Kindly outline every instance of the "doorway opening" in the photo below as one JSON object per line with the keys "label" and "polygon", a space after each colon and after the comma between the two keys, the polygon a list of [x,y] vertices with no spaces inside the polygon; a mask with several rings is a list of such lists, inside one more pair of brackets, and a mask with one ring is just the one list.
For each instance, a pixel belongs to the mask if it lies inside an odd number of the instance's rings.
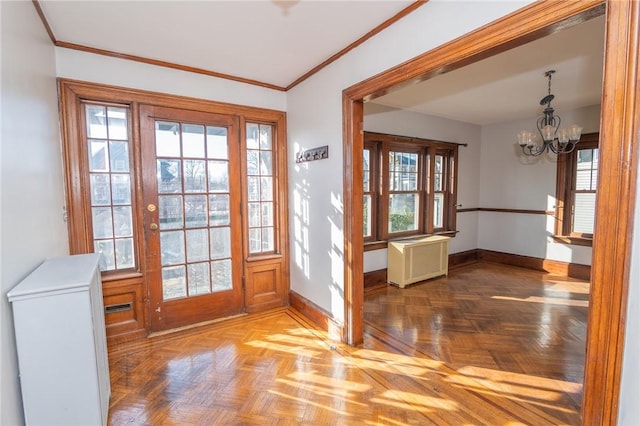
{"label": "doorway opening", "polygon": [[[570,5],[547,2],[535,3],[473,33],[462,37],[397,67],[351,87],[343,92],[344,165],[345,269],[345,311],[346,327],[344,338],[350,345],[362,341],[363,267],[362,196],[363,102],[383,94],[397,86],[428,78],[463,66],[605,13],[606,8],[607,32],[605,39],[605,72],[600,132],[601,136],[601,169],[607,180],[600,180],[598,188],[598,206],[596,210],[596,223],[600,224],[595,233],[588,326],[587,350],[582,408],[583,423],[588,424],[615,424],[624,331],[623,316],[627,301],[630,247],[633,224],[628,213],[634,209],[636,167],[627,167],[635,162],[633,123],[635,115],[637,83],[634,79],[638,68],[637,59],[638,41],[633,30],[638,20],[638,9],[634,5],[617,2],[602,3],[593,1]],[[616,122],[630,123],[628,126],[616,126]]]}

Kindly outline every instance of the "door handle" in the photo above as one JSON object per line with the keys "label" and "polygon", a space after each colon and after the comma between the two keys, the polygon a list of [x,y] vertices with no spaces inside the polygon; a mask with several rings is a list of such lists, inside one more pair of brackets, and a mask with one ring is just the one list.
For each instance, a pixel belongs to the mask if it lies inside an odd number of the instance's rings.
{"label": "door handle", "polygon": [[158,224],[156,223],[150,223],[149,228],[150,230],[154,231],[158,229]]}

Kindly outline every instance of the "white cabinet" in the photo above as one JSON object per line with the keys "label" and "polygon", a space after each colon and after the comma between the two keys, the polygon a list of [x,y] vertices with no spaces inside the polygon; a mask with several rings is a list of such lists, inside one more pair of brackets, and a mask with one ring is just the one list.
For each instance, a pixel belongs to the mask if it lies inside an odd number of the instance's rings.
{"label": "white cabinet", "polygon": [[97,253],[56,258],[45,262],[8,293],[8,299],[12,302],[24,412],[27,425],[105,425],[107,421],[110,387],[101,281]]}
{"label": "white cabinet", "polygon": [[447,275],[448,271],[448,244],[451,237],[441,236],[430,236],[420,238],[394,241],[388,243],[388,281],[397,285],[402,289],[408,284],[443,275]]}

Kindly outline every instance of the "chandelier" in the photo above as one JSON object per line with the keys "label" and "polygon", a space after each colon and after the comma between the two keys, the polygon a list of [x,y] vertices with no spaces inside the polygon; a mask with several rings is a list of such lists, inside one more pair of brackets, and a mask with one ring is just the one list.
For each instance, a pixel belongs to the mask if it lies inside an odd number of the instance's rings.
{"label": "chandelier", "polygon": [[551,102],[555,98],[551,91],[551,80],[555,70],[545,71],[545,75],[548,79],[548,95],[541,99],[540,103],[541,107],[547,105],[543,111],[543,115],[537,119],[537,128],[542,140],[542,145],[536,143],[537,136],[532,132],[525,130],[518,132],[517,136],[518,142],[524,154],[530,156],[538,156],[542,154],[546,151],[550,151],[556,154],[566,154],[572,152],[579,141],[581,134],[583,128],[576,124],[566,128],[559,129],[561,120],[559,116],[555,115]]}

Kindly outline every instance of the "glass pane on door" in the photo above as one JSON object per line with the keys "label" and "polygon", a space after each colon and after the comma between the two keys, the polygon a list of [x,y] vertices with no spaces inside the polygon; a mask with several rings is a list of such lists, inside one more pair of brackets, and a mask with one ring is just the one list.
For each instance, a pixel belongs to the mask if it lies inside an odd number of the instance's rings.
{"label": "glass pane on door", "polygon": [[198,296],[233,289],[231,270],[231,234],[229,210],[230,198],[227,129],[218,127],[162,121],[156,121],[155,128],[159,219],[163,301]]}

